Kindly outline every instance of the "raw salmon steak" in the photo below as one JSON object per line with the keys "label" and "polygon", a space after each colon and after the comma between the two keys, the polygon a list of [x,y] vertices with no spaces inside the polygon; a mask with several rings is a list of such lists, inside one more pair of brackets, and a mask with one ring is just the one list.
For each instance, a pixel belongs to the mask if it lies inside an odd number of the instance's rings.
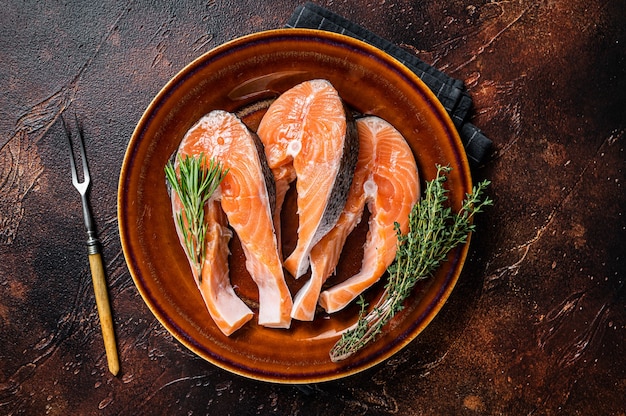
{"label": "raw salmon steak", "polygon": [[261,121],[257,132],[264,145],[267,159],[275,179],[277,192],[277,208],[274,215],[276,229],[280,227],[280,208],[290,182],[296,180],[298,219],[298,236],[295,249],[284,262],[284,268],[297,278],[308,270],[310,251],[336,223],[345,204],[356,164],[358,152],[358,138],[355,125],[336,90],[329,81],[317,79],[299,84],[280,95],[270,106]]}
{"label": "raw salmon steak", "polygon": [[[207,228],[205,242],[206,255],[200,277],[191,258],[187,255],[195,281],[210,314],[218,328],[226,335],[230,335],[241,327],[253,317],[253,313],[243,301],[236,294],[230,282],[228,263],[229,249],[228,244],[233,234],[227,224],[227,220],[216,198],[211,198],[205,208],[205,221]],[[172,191],[171,196],[172,208],[175,217],[182,211],[182,204],[177,194]],[[178,221],[174,221],[181,246],[185,246],[183,234]]]}
{"label": "raw salmon steak", "polygon": [[215,110],[201,118],[186,134],[181,144],[179,152],[190,154],[204,153],[208,158],[221,162],[228,171],[220,185],[218,197],[229,224],[237,233],[246,257],[246,268],[257,286],[259,295],[258,324],[268,327],[289,328],[291,319],[292,298],[285,281],[272,218],[275,202],[275,191],[273,177],[266,160],[262,144],[256,135],[235,115],[221,110]]}
{"label": "raw salmon steak", "polygon": [[327,279],[333,274],[338,263],[345,243],[348,236],[361,221],[366,201],[366,196],[363,187],[370,174],[374,160],[374,150],[370,135],[359,135],[359,143],[358,158],[352,182],[344,208],[336,224],[331,231],[324,236],[312,249],[310,255],[311,274],[310,278],[294,297],[294,303],[292,311],[292,318],[304,321],[312,321],[314,317],[322,286]]}
{"label": "raw salmon steak", "polygon": [[377,117],[369,116],[356,120],[360,142],[370,142],[373,158],[372,167],[362,189],[370,213],[369,228],[364,247],[364,255],[359,273],[336,285],[322,292],[319,301],[321,306],[329,313],[341,310],[365,290],[378,281],[395,258],[397,244],[396,221],[404,234],[408,231],[408,215],[420,196],[420,185],[416,163],[411,149],[401,134],[389,123]]}

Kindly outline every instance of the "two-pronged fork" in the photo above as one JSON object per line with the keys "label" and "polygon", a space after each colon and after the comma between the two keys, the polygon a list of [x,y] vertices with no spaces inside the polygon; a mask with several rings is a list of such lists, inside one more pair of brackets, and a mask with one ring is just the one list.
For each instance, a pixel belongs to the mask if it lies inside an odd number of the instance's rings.
{"label": "two-pronged fork", "polygon": [[100,250],[100,244],[95,229],[87,198],[87,192],[90,185],[90,178],[81,129],[75,116],[75,123],[77,139],[76,141],[80,150],[81,162],[83,169],[83,180],[79,183],[74,155],[70,130],[64,118],[62,117],[64,127],[70,149],[70,162],[72,173],[72,181],[74,186],[79,192],[81,197],[84,220],[88,236],[87,244],[90,266],[96,301],[102,332],[109,370],[115,376],[119,371],[119,361],[107,288],[102,260]]}

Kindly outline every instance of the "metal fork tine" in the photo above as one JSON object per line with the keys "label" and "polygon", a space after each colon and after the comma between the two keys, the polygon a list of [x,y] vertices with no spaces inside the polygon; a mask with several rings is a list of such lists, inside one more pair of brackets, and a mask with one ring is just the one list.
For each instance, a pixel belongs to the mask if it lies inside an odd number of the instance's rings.
{"label": "metal fork tine", "polygon": [[79,184],[77,176],[76,166],[74,156],[73,147],[72,143],[70,130],[64,117],[61,114],[61,117],[66,136],[68,144],[70,151],[70,162],[72,178],[73,185],[78,189]]}
{"label": "metal fork tine", "polygon": [[83,180],[79,181],[76,165],[76,162],[73,149],[73,143],[71,131],[67,124],[65,117],[61,116],[67,139],[70,150],[70,162],[72,173],[72,183],[82,196],[86,193],[90,183],[90,177],[82,132],[79,125],[76,115],[74,115],[75,121],[75,129],[77,133],[79,151],[83,168]]}
{"label": "metal fork tine", "polygon": [[78,137],[79,147],[82,160],[84,180],[83,182],[87,184],[87,187],[90,182],[90,177],[87,160],[85,152],[84,140],[83,136],[82,129],[79,124],[76,114],[74,114],[75,125]]}

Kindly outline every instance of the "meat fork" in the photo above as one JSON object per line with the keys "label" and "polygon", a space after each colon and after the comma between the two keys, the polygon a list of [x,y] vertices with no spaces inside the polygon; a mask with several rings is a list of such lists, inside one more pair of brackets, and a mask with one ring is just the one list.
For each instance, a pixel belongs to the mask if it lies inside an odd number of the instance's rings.
{"label": "meat fork", "polygon": [[98,313],[100,321],[109,370],[115,376],[119,371],[119,361],[107,288],[101,254],[100,242],[96,233],[87,198],[87,192],[91,183],[86,157],[82,132],[74,115],[77,135],[77,141],[80,152],[83,170],[83,180],[79,183],[74,155],[70,130],[62,116],[63,125],[65,130],[70,151],[70,162],[72,173],[72,181],[74,186],[78,191],[81,197],[83,214],[88,237],[87,242],[89,261]]}

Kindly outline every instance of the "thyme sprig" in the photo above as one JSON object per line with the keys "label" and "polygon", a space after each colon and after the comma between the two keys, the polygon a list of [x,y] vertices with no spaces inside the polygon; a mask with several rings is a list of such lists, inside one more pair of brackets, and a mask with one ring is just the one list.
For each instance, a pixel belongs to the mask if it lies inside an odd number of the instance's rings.
{"label": "thyme sprig", "polygon": [[205,211],[204,206],[211,197],[227,173],[222,164],[211,159],[207,163],[205,154],[201,153],[197,156],[178,157],[178,164],[179,176],[171,160],[166,164],[165,169],[166,180],[179,197],[183,208],[176,216],[176,221],[182,233],[187,254],[196,268],[198,279],[201,281],[202,269],[206,255],[206,248],[205,244],[207,225],[204,220]]}
{"label": "thyme sprig", "polygon": [[409,215],[409,229],[407,234],[402,234],[396,222],[396,230],[399,241],[395,259],[388,269],[388,279],[382,296],[373,309],[368,313],[366,303],[362,295],[357,302],[360,307],[359,319],[356,324],[343,334],[339,341],[334,345],[330,352],[330,357],[333,363],[347,358],[375,339],[382,329],[404,306],[404,302],[417,282],[431,276],[446,258],[450,250],[466,241],[469,234],[476,229],[471,219],[486,206],[494,204],[488,197],[481,199],[483,193],[491,182],[485,180],[474,187],[471,194],[467,194],[458,213],[453,214],[450,207],[446,206],[447,192],[444,185],[451,168],[437,165],[437,177],[427,183],[423,198],[414,206]]}

